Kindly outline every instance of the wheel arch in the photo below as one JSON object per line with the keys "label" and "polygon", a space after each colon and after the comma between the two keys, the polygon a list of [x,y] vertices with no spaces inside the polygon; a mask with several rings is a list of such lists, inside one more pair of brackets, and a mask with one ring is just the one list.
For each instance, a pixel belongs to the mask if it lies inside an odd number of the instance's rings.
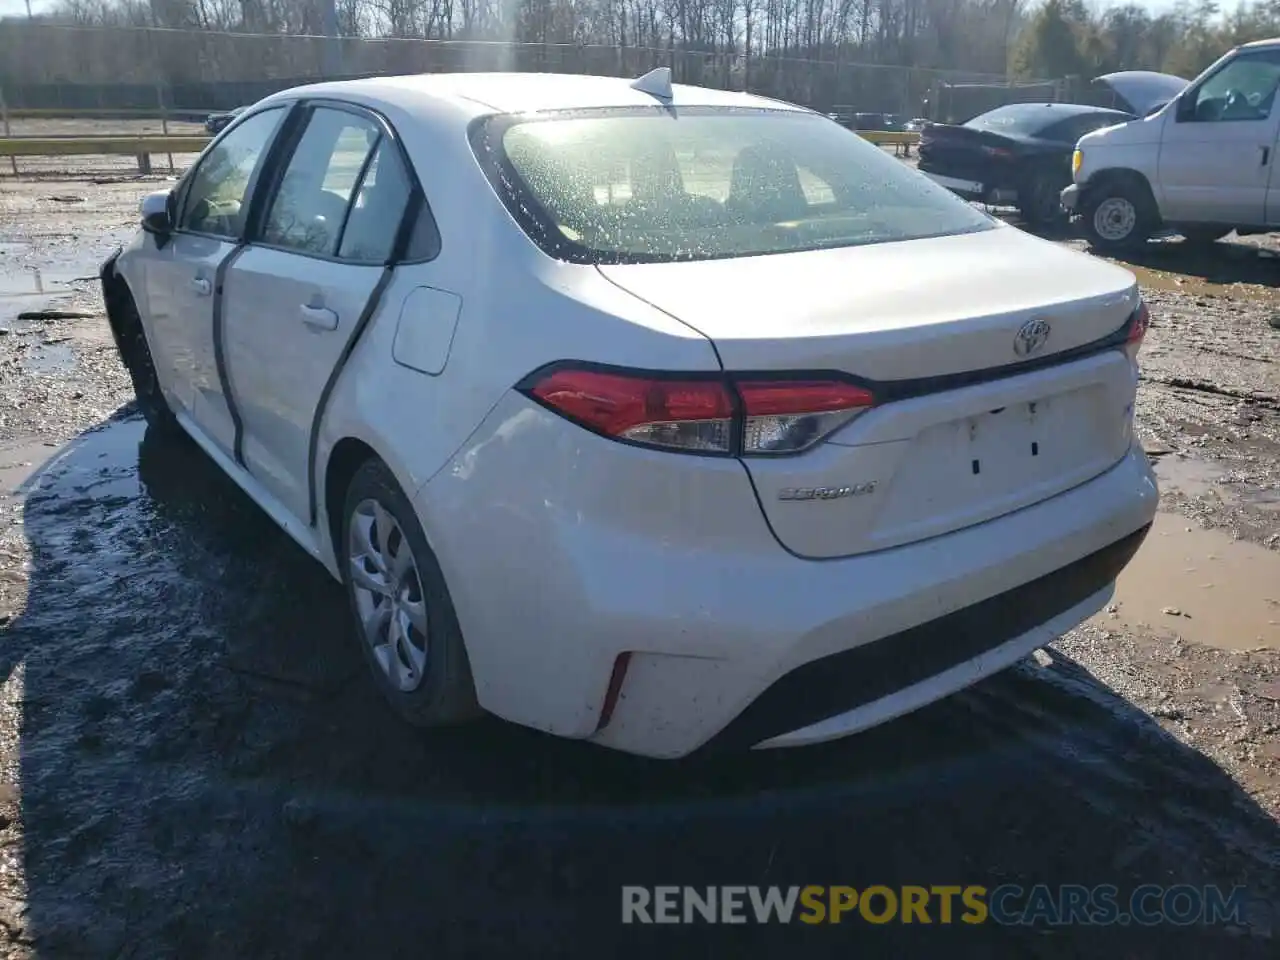
{"label": "wheel arch", "polygon": [[1151,183],[1145,174],[1131,168],[1123,167],[1113,167],[1100,170],[1091,175],[1083,188],[1084,192],[1095,195],[1098,190],[1122,185],[1137,190],[1140,196],[1148,205],[1147,213],[1155,219],[1159,219],[1159,207]]}
{"label": "wheel arch", "polygon": [[352,479],[363,463],[371,459],[387,462],[374,447],[364,440],[353,436],[344,436],[333,445],[326,460],[323,475],[322,500],[325,513],[325,528],[323,532],[328,536],[336,567],[340,557],[344,501]]}
{"label": "wheel arch", "polygon": [[[347,491],[354,476],[364,462],[374,458],[385,466],[408,499],[412,503],[417,485],[409,481],[410,474],[401,462],[385,453],[386,445],[360,431],[345,431],[324,456],[318,478],[320,485],[317,497],[318,514],[317,518],[318,532],[332,549],[336,571],[341,553],[341,538],[343,534],[343,512]],[[420,516],[418,517],[431,546],[431,536]]]}
{"label": "wheel arch", "polygon": [[103,264],[99,272],[108,324],[122,360],[127,364],[129,359],[127,351],[130,340],[126,335],[127,315],[121,308],[126,299],[131,300],[136,304],[136,299],[127,280],[117,268],[117,264],[121,251],[117,250]]}

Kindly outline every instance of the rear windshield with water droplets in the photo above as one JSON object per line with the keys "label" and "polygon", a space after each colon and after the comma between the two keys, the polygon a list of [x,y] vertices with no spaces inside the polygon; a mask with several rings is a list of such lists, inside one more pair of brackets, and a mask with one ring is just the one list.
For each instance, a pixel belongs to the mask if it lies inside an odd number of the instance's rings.
{"label": "rear windshield with water droplets", "polygon": [[473,144],[496,189],[529,235],[552,255],[581,263],[655,262],[738,257],[902,241],[985,230],[996,226],[990,217],[913,170],[886,150],[871,144],[824,116],[791,110],[657,107],[489,117],[473,131]]}

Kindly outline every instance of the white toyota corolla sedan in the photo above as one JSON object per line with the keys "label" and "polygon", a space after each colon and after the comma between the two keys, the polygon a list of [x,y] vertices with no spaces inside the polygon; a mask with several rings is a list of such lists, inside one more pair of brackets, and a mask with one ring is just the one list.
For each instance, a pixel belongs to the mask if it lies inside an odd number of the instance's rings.
{"label": "white toyota corolla sedan", "polygon": [[652,757],[677,757],[704,747],[786,747],[837,738],[915,709],[1011,664],[1102,608],[1154,517],[1158,487],[1133,433],[1137,351],[1148,317],[1130,272],[1002,225],[817,112],[755,96],[675,85],[661,69],[638,80],[525,74],[424,75],[329,83],[284,91],[248,108],[214,140],[175,189],[142,202],[142,230],[101,271],[110,323],[151,429],[186,433],[307,551],[346,585],[359,642],[385,699],[409,723],[439,726],[487,711],[519,724]]}

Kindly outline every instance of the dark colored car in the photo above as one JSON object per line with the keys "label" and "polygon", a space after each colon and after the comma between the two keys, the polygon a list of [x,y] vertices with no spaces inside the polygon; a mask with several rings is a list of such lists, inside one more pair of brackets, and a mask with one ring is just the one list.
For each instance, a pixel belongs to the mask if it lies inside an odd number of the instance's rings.
{"label": "dark colored car", "polygon": [[1001,106],[959,125],[927,124],[921,132],[918,168],[937,182],[969,200],[1017,206],[1028,225],[1047,226],[1064,217],[1059,194],[1072,181],[1071,156],[1077,141],[1088,132],[1136,119],[1132,113],[1092,106],[1060,103],[1023,103]]}
{"label": "dark colored car", "polygon": [[854,114],[852,118],[851,129],[858,130],[887,130],[887,115],[879,112],[860,112]]}
{"label": "dark colored car", "polygon": [[215,135],[227,126],[241,113],[247,108],[243,106],[239,106],[229,111],[212,113],[207,116],[205,123],[205,129],[211,134]]}
{"label": "dark colored car", "polygon": [[877,112],[851,112],[846,108],[837,107],[833,112],[827,115],[832,119],[851,130],[896,131],[902,129],[901,117],[895,114],[889,114]]}

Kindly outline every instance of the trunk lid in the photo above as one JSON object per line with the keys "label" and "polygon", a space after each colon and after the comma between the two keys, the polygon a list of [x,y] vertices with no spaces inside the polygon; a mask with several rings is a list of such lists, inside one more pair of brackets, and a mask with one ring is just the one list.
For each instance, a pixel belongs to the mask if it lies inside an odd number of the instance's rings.
{"label": "trunk lid", "polygon": [[[874,382],[884,401],[814,448],[795,456],[745,459],[766,516],[783,545],[802,556],[833,557],[880,549],[948,532],[1034,503],[1095,476],[1123,457],[1129,447],[1136,374],[1131,360],[1119,349],[1080,357],[1080,350],[1122,328],[1138,302],[1135,278],[1120,268],[1004,227],[967,235],[773,256],[681,263],[602,266],[601,272],[618,285],[698,329],[713,342],[727,371],[833,371]],[[1020,330],[1033,319],[1049,322],[1049,337],[1029,358],[1043,365],[1029,371],[1013,347]],[[1074,359],[1056,364],[1046,360],[1060,353]],[[824,491],[805,500],[807,490]]]}
{"label": "trunk lid", "polygon": [[1005,158],[1005,152],[1011,152],[1022,139],[962,126],[942,124],[928,124],[922,132],[918,147],[919,169],[926,172],[933,172],[982,182],[989,177],[993,163]]}

